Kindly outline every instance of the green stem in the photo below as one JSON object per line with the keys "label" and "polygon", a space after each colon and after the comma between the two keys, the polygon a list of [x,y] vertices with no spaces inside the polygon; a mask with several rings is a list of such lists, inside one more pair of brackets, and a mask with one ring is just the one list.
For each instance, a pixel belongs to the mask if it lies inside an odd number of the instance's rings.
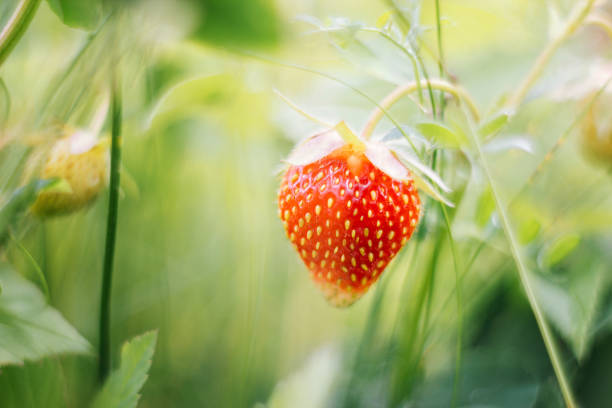
{"label": "green stem", "polygon": [[40,3],[40,0],[21,0],[6,24],[0,32],[0,66],[1,66],[23,35],[32,19]]}
{"label": "green stem", "polygon": [[263,62],[285,67],[299,70],[321,76],[344,86],[363,97],[375,106],[381,111],[381,116],[383,115],[387,117],[409,142],[415,153],[422,160],[422,153],[416,148],[403,128],[387,111],[385,108],[378,104],[378,102],[364,92],[345,81],[330,74],[311,68],[295,64],[281,62],[270,58],[254,54],[246,51],[238,50],[233,50],[238,54],[258,60]]}
{"label": "green stem", "polygon": [[[444,56],[442,44],[442,39],[440,9],[439,0],[435,0],[436,22],[437,42],[439,55],[438,60],[439,74],[440,78],[444,78]],[[440,94],[440,115],[442,119],[444,116],[445,102],[445,98],[444,94]]]}
{"label": "green stem", "polygon": [[419,103],[423,106],[423,94],[421,85],[419,68],[417,59],[414,53],[409,50],[404,46],[400,43],[391,37],[390,35],[383,31],[378,29],[364,27],[359,30],[364,31],[377,33],[390,42],[405,54],[411,61],[415,78],[418,85],[418,93]]}
{"label": "green stem", "polygon": [[453,384],[453,390],[451,406],[453,407],[457,406],[459,394],[460,375],[460,371],[462,360],[462,347],[463,325],[463,309],[461,283],[458,262],[458,254],[456,248],[455,242],[452,235],[450,220],[446,207],[443,203],[439,203],[444,217],[446,227],[453,260],[455,275],[456,294],[458,322],[457,333],[456,351],[455,372],[455,376]]}
{"label": "green stem", "polygon": [[[362,139],[367,140],[371,135],[377,125],[384,115],[386,111],[403,97],[418,90],[419,86],[415,81],[411,81],[398,87],[385,97],[383,100],[371,114],[361,134]],[[435,89],[450,93],[458,99],[463,100],[467,105],[474,119],[478,121],[479,117],[479,112],[474,101],[466,91],[459,87],[446,81],[438,79],[433,79],[429,80],[423,80],[421,86],[425,85]]]}
{"label": "green stem", "polygon": [[121,142],[121,134],[122,112],[120,87],[117,82],[117,78],[113,76],[112,82],[112,107],[111,156],[109,197],[106,238],[103,269],[99,327],[99,379],[102,383],[110,372],[111,364],[111,358],[110,347],[111,337],[110,333],[111,305],[110,301],[111,297],[113,265],[114,258],[118,213],[118,203],[120,180]]}
{"label": "green stem", "polygon": [[571,388],[569,384],[555,340],[538,302],[530,279],[529,272],[526,266],[519,248],[519,244],[511,225],[508,214],[500,195],[496,184],[492,176],[482,149],[481,142],[470,121],[471,128],[471,133],[484,173],[491,188],[500,219],[514,259],[518,272],[520,281],[526,294],[529,303],[533,312],[561,390],[563,397],[568,408],[573,408],[577,406],[574,399]]}
{"label": "green stem", "polygon": [[552,57],[565,40],[573,34],[586,18],[593,6],[596,0],[587,0],[582,4],[577,5],[572,12],[568,21],[565,27],[559,35],[551,41],[538,57],[532,68],[514,94],[508,100],[508,107],[515,110],[522,102],[531,88],[537,80]]}

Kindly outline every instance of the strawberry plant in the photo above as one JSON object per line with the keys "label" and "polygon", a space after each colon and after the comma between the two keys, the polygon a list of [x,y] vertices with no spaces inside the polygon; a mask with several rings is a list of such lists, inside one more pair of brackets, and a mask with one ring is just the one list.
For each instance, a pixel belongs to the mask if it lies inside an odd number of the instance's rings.
{"label": "strawberry plant", "polygon": [[612,209],[610,177],[612,9],[608,1],[402,0],[361,1],[217,0],[143,1],[10,0],[0,3],[0,405],[4,407],[459,407],[607,407],[612,346]]}

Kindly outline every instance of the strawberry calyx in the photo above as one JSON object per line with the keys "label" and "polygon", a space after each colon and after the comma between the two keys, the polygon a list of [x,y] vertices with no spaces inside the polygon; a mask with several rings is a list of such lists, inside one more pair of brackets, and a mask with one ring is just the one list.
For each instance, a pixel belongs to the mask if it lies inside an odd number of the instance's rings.
{"label": "strawberry calyx", "polygon": [[[410,151],[410,146],[405,139],[385,141],[364,140],[351,130],[345,122],[341,121],[333,127],[312,136],[297,145],[285,161],[291,165],[307,165],[317,161],[337,150],[344,147],[348,148],[356,154],[361,153],[376,167],[393,179],[400,181],[414,180],[416,186],[435,200],[443,203],[448,206],[453,207],[453,203],[443,196],[444,192],[448,194],[451,190],[433,170],[419,160],[417,156]],[[355,159],[348,158],[348,163],[356,166],[361,162]]]}

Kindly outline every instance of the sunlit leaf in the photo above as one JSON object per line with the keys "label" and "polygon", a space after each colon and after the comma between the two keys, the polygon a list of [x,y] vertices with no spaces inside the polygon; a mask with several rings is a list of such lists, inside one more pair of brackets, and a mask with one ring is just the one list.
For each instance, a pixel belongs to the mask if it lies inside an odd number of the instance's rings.
{"label": "sunlit leaf", "polygon": [[476,223],[481,227],[487,224],[492,214],[495,209],[495,203],[493,194],[491,188],[487,187],[482,193],[478,199],[475,217]]}
{"label": "sunlit leaf", "polygon": [[484,138],[497,134],[501,129],[506,126],[512,114],[509,112],[500,112],[488,118],[480,127],[479,132],[480,136]]}
{"label": "sunlit leaf", "polygon": [[85,1],[81,0],[46,0],[53,11],[60,19],[65,24],[72,27],[93,30],[101,20],[103,11],[102,2],[101,0],[89,0]]}
{"label": "sunlit leaf", "polygon": [[280,36],[280,22],[273,2],[268,0],[252,0],[248,1],[238,0],[183,0],[191,6],[196,22],[192,36],[196,40],[218,45],[231,46],[269,46],[277,43]]}
{"label": "sunlit leaf", "polygon": [[450,192],[451,190],[435,171],[420,161],[413,153],[412,147],[404,140],[397,140],[392,142],[386,143],[386,145],[398,158],[401,161],[410,168],[426,176],[444,192]]}
{"label": "sunlit leaf", "polygon": [[563,260],[573,251],[574,251],[580,242],[580,236],[577,234],[568,234],[558,238],[545,247],[543,249],[539,256],[539,260],[544,268],[551,268]]}
{"label": "sunlit leaf", "polygon": [[233,78],[229,75],[221,74],[192,79],[187,80],[176,84],[168,89],[159,99],[151,111],[145,123],[146,128],[152,127],[157,122],[168,122],[183,117],[199,113],[203,108],[211,106],[221,102],[228,101],[233,91],[237,86]]}
{"label": "sunlit leaf", "polygon": [[21,364],[26,360],[31,361],[58,354],[69,353],[89,353],[91,348],[88,342],[54,309],[47,304],[43,295],[34,285],[15,272],[7,264],[0,264],[0,285],[4,288],[0,300],[0,365],[13,364]]}
{"label": "sunlit leaf", "polygon": [[490,141],[483,146],[483,150],[490,153],[497,153],[504,152],[512,150],[518,150],[526,152],[531,154],[534,152],[533,143],[529,138],[517,136],[518,137],[500,138],[495,138]]}
{"label": "sunlit leaf", "polygon": [[[436,200],[442,202],[448,206],[452,207],[454,206],[450,200],[442,195],[440,191],[448,193],[451,191],[450,187],[441,179],[439,175],[428,166],[423,163],[414,155],[412,147],[404,137],[395,137],[391,135],[382,139],[385,145],[403,165],[412,171],[416,185],[426,193]],[[390,133],[394,133],[395,130]]]}
{"label": "sunlit leaf", "polygon": [[417,174],[414,175],[414,180],[417,187],[433,198],[437,201],[441,202],[450,207],[454,207],[454,204],[442,195],[425,179]]}
{"label": "sunlit leaf", "polygon": [[524,245],[529,243],[533,241],[537,236],[541,228],[541,224],[536,217],[531,217],[527,216],[519,219],[518,232],[518,238],[520,243]]}
{"label": "sunlit leaf", "polygon": [[393,14],[393,10],[389,10],[380,15],[377,19],[375,24],[377,28],[381,28],[385,26],[390,20]]}
{"label": "sunlit leaf", "polygon": [[5,83],[1,77],[0,80],[0,125],[6,122],[9,116],[11,108],[11,99],[9,91]]}
{"label": "sunlit leaf", "polygon": [[121,362],[119,368],[112,373],[95,399],[92,408],[136,408],[140,395],[140,390],[146,381],[154,352],[157,338],[157,332],[148,332],[125,343],[122,348],[121,353]]}
{"label": "sunlit leaf", "polygon": [[458,147],[464,145],[466,141],[460,139],[459,135],[451,129],[443,124],[434,122],[423,122],[415,125],[415,128],[424,136],[433,142],[441,146],[450,147]]}

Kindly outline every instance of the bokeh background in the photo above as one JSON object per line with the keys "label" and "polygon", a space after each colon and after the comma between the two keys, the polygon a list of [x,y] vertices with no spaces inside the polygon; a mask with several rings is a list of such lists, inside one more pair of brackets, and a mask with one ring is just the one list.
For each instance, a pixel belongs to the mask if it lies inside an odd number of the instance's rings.
{"label": "bokeh background", "polygon": [[[346,121],[356,131],[362,127],[374,104],[348,87],[319,73],[332,75],[377,100],[413,76],[411,60],[378,35],[349,29],[355,22],[373,27],[390,6],[383,0],[287,0],[246,2],[217,0],[202,13],[197,2],[150,1],[128,5],[119,17],[103,24],[93,9],[91,31],[66,26],[44,1],[26,34],[0,71],[10,95],[10,109],[1,138],[0,184],[6,190],[31,178],[30,158],[46,151],[52,139],[47,130],[61,124],[87,128],[107,96],[110,66],[119,67],[124,95],[123,163],[112,311],[114,357],[123,341],[152,328],[160,331],[150,376],[142,392],[141,407],[379,407],[390,406],[435,407],[451,405],[459,317],[454,296],[455,273],[445,228],[434,206],[421,222],[419,230],[368,295],[349,309],[332,309],[317,291],[277,219],[276,195],[282,161],[296,142],[322,129],[290,109],[274,92],[278,90],[311,114],[330,122]],[[557,53],[525,103],[487,152],[492,170],[515,223],[547,317],[557,337],[577,395],[584,407],[608,407],[612,358],[612,301],[609,283],[612,261],[612,189],[609,158],[594,158],[584,146],[582,127],[575,123],[586,100],[611,74],[612,41],[599,27],[581,28]],[[463,275],[462,359],[459,406],[562,406],[552,368],[522,289],[483,174],[469,148],[448,149],[454,160],[441,174],[456,190],[466,189],[451,226]],[[515,88],[575,1],[441,0],[443,39],[447,72],[472,94],[484,115],[495,111],[496,101]],[[51,303],[90,342],[97,345],[98,309],[107,202],[105,193],[94,205],[78,214],[42,221],[29,219],[21,222],[19,238],[41,267],[49,283]],[[1,369],[0,406],[83,407],[95,388],[96,357],[68,355]],[[400,3],[419,25],[419,49],[430,77],[438,77],[434,1]],[[434,271],[427,327],[412,327],[416,300],[432,266]],[[19,249],[11,245],[4,256],[23,274],[37,283],[34,267]],[[408,99],[390,110],[399,122],[410,125],[422,115]],[[0,4],[0,23],[4,22],[17,1],[9,0]],[[316,29],[315,19],[324,26],[345,27],[336,33]],[[546,154],[564,134],[565,142],[545,161]],[[376,132],[383,134],[394,126],[385,119]],[[467,266],[476,249],[479,256]]]}

